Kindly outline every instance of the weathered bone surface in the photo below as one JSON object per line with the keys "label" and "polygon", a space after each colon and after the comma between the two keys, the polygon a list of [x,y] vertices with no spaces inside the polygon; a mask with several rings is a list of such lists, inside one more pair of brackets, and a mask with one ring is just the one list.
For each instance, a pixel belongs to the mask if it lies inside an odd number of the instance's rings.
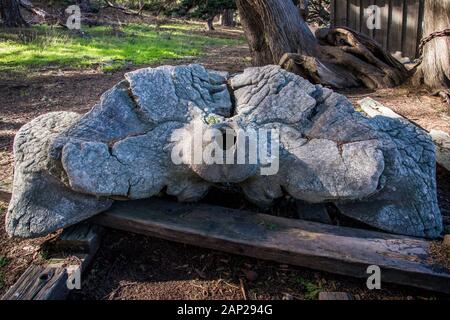
{"label": "weathered bone surface", "polygon": [[[13,193],[6,219],[7,231],[14,236],[30,237],[39,236],[78,222],[107,209],[114,201],[147,198],[163,192],[177,197],[181,201],[195,201],[201,199],[212,185],[225,183],[239,185],[250,200],[260,205],[270,205],[272,201],[286,193],[297,199],[312,203],[333,202],[343,214],[389,232],[432,238],[438,236],[443,228],[436,195],[434,146],[427,134],[403,120],[380,117],[368,119],[356,111],[345,97],[319,85],[314,85],[298,76],[274,66],[247,69],[241,74],[231,77],[224,73],[207,70],[198,65],[140,69],[125,75],[125,79],[103,95],[100,102],[88,113],[83,116],[67,112],[48,113],[35,119],[20,129],[14,142],[15,166]],[[263,166],[260,158],[255,164],[206,164],[193,161],[177,164],[170,158],[174,150],[182,150],[191,141],[186,133],[193,133],[198,127],[205,129],[213,127],[221,130],[278,129],[280,133],[279,170],[275,175],[260,175]],[[231,150],[236,151],[243,138],[238,135]],[[202,146],[215,139],[199,140]],[[183,157],[194,157],[187,152]]]}

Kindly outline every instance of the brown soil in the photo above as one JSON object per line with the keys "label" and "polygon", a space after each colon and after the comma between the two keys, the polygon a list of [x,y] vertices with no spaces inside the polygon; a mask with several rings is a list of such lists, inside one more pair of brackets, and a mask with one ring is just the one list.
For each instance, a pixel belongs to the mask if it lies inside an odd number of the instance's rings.
{"label": "brown soil", "polygon": [[[365,281],[258,260],[175,243],[154,238],[111,230],[107,230],[93,264],[82,285],[82,290],[72,292],[70,299],[241,299],[245,296],[249,299],[300,299],[315,298],[318,291],[346,291],[354,294],[357,299],[424,299],[449,297],[407,288],[385,285],[381,291],[369,291],[365,286]],[[28,75],[0,74],[0,189],[11,184],[13,169],[12,146],[14,135],[22,125],[39,115],[50,111],[67,110],[83,113],[89,110],[98,100],[101,94],[121,79],[124,73],[132,69],[105,74],[99,70],[67,70],[46,68]],[[409,92],[407,88],[373,91],[362,90],[345,92],[353,102],[369,95],[406,117],[413,120],[427,129],[436,128],[450,132],[449,109],[436,98],[427,96],[424,92]],[[41,262],[44,258],[40,252],[41,245],[52,236],[31,240],[9,239],[6,234],[3,223],[0,223],[0,257],[7,257],[7,264],[0,267],[0,296],[14,283],[31,262]],[[205,55],[190,60],[170,60],[165,64],[202,63],[208,68],[237,72],[250,65],[248,48],[244,45],[206,48]],[[448,173],[439,169],[440,202],[450,215],[450,181]],[[235,29],[218,29],[217,33],[228,37],[242,36],[242,32]],[[7,203],[0,203],[0,219],[4,220]]]}
{"label": "brown soil", "polygon": [[363,89],[342,91],[355,105],[358,100],[368,96],[380,102],[394,111],[417,124],[427,130],[436,129],[442,130],[446,132],[450,132],[450,106],[442,102],[441,98],[428,95],[427,92],[410,88],[404,85],[399,87],[391,89],[382,89],[374,91]]}

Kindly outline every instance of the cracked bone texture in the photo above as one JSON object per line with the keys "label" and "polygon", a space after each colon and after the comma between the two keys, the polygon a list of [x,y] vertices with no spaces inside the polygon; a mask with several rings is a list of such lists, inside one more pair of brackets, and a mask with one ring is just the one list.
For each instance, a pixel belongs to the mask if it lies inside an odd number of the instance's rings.
{"label": "cracked bone texture", "polygon": [[[274,66],[249,68],[234,77],[222,72],[208,70],[198,64],[140,69],[126,74],[125,79],[103,94],[98,104],[84,116],[68,112],[51,113],[38,117],[20,129],[14,142],[15,172],[12,197],[6,219],[7,232],[12,236],[31,237],[40,236],[81,221],[109,208],[114,201],[148,198],[164,192],[177,197],[179,201],[198,201],[216,184],[234,184],[239,186],[249,200],[261,206],[270,206],[275,199],[287,194],[300,201],[308,203],[332,202],[343,214],[385,231],[413,236],[435,238],[442,232],[442,220],[437,203],[435,173],[435,153],[432,141],[426,133],[406,121],[379,116],[369,119],[356,111],[344,96]],[[279,131],[279,169],[274,175],[261,175],[262,169],[267,166],[258,156],[256,163],[230,164],[195,162],[195,145],[205,147],[215,139],[212,135],[195,143],[191,138],[199,127],[203,130],[214,128],[222,132],[229,129],[236,133],[275,129]],[[236,161],[238,147],[246,144],[246,138],[238,134],[230,152]],[[174,152],[191,161],[175,164],[171,157]]]}

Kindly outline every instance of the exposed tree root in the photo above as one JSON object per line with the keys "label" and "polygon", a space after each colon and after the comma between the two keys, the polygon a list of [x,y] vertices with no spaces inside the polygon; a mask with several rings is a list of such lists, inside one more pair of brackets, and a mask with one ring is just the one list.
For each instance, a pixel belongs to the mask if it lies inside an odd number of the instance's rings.
{"label": "exposed tree root", "polygon": [[281,58],[279,63],[283,68],[301,75],[316,83],[321,83],[336,88],[343,88],[360,86],[361,84],[372,89],[398,86],[408,77],[408,72],[404,66],[383,49],[373,40],[361,34],[346,28],[334,28],[332,29],[320,29],[316,32],[316,36],[319,42],[316,52],[314,56],[310,56],[293,53],[287,53]]}

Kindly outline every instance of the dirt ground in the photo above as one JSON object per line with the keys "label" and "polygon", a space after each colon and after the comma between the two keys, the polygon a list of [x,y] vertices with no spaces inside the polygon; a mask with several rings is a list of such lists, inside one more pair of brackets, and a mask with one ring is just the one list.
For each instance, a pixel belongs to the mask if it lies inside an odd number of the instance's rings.
{"label": "dirt ground", "polygon": [[[365,281],[233,255],[118,231],[107,230],[92,266],[83,281],[81,290],[72,292],[70,299],[294,299],[315,299],[319,291],[348,291],[358,299],[423,299],[450,298],[438,294],[385,284],[381,291],[369,291],[365,285]],[[12,146],[14,135],[21,126],[37,116],[50,111],[64,110],[85,113],[98,101],[101,94],[121,79],[124,73],[137,67],[132,66],[128,69],[106,74],[99,70],[77,70],[46,68],[28,75],[0,74],[0,188],[9,188],[12,180],[13,168]],[[343,92],[354,102],[366,96],[370,96],[429,130],[435,128],[450,132],[450,109],[437,98],[428,96],[423,92],[412,92],[406,87],[377,91],[357,90]],[[0,257],[7,257],[6,263],[0,264],[0,296],[13,284],[32,261],[39,262],[45,259],[40,252],[40,247],[49,237],[31,240],[9,239],[5,232],[3,223],[0,223]],[[203,63],[206,67],[235,73],[250,65],[249,51],[245,45],[206,48],[205,55],[186,60],[169,60],[164,64]],[[439,200],[444,214],[450,215],[450,175],[439,168],[438,172]],[[218,34],[234,37],[242,31],[219,29]],[[4,219],[7,203],[0,203],[0,220]]]}

